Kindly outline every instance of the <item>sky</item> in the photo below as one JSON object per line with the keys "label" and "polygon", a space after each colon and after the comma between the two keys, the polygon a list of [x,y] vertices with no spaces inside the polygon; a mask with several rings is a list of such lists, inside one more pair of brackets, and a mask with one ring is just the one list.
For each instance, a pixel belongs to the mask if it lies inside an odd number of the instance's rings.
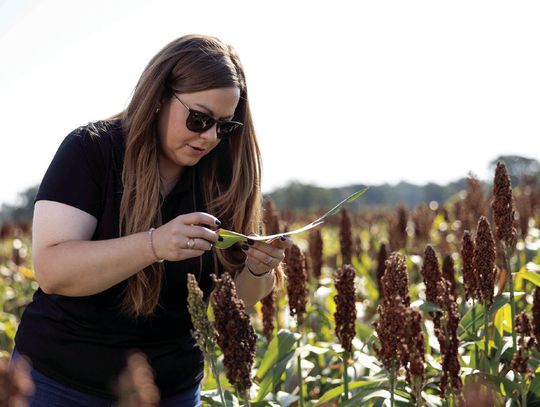
{"label": "sky", "polygon": [[244,65],[254,120],[263,158],[263,192],[269,192],[294,180],[324,186],[410,182],[420,184],[429,182],[446,183],[473,173],[481,179],[491,179],[488,163],[499,156],[514,154],[540,160],[540,1],[402,1],[294,1],[286,0],[258,1],[222,0],[172,1],[0,0],[0,203],[14,203],[19,192],[40,182],[60,143],[70,131],[91,121],[106,118],[126,107],[136,83],[146,64],[164,45],[183,34],[198,33],[216,36],[236,48]]}

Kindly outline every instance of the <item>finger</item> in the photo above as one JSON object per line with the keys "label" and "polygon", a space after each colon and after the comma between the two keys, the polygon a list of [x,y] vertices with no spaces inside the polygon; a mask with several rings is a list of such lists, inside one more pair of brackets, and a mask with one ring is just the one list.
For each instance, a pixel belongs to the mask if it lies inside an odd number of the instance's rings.
{"label": "finger", "polygon": [[292,247],[293,243],[292,239],[289,238],[285,236],[281,236],[280,238],[273,240],[270,244],[275,247],[278,247],[284,249],[289,249]]}
{"label": "finger", "polygon": [[190,225],[211,225],[220,226],[221,222],[214,216],[210,214],[203,212],[195,212],[179,216],[183,223]]}
{"label": "finger", "polygon": [[276,247],[270,244],[264,243],[266,242],[254,241],[248,241],[248,246],[257,250],[262,251],[265,255],[269,255],[273,257],[280,257],[283,251],[280,247]]}
{"label": "finger", "polygon": [[198,238],[206,240],[209,242],[215,243],[219,240],[219,236],[216,232],[201,226],[186,226],[184,231],[185,235],[191,238]]}
{"label": "finger", "polygon": [[274,268],[278,266],[284,258],[284,250],[278,249],[276,253],[272,254],[259,250],[253,247],[246,252],[249,258],[253,259],[267,268],[269,267]]}

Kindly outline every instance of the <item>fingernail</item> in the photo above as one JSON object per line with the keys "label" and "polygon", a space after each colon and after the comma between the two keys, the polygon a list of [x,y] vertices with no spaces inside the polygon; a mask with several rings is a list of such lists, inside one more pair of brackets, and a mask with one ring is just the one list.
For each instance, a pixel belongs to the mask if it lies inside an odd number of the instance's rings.
{"label": "fingernail", "polygon": [[221,223],[217,218],[215,221],[216,226],[220,226],[221,224]]}
{"label": "fingernail", "polygon": [[249,245],[253,245],[255,243],[254,240],[248,238],[247,241],[247,242]]}
{"label": "fingernail", "polygon": [[286,236],[282,236],[281,235],[280,240],[283,241],[287,240],[287,237]]}
{"label": "fingernail", "polygon": [[222,236],[219,236],[218,239],[218,241],[222,242],[224,240]]}
{"label": "fingernail", "polygon": [[249,246],[246,244],[242,244],[241,247],[241,249],[245,251],[249,250]]}

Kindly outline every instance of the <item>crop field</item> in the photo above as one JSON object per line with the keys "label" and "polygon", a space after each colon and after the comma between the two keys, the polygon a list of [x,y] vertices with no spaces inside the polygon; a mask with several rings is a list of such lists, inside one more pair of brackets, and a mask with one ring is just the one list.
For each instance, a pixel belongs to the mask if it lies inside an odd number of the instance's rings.
{"label": "crop field", "polygon": [[[512,188],[504,165],[498,165],[490,189],[471,177],[466,188],[444,203],[429,202],[410,209],[402,205],[381,209],[346,207],[314,230],[293,236],[294,246],[287,253],[283,268],[285,278],[281,286],[250,310],[237,299],[233,281],[227,274],[218,279],[209,305],[203,303],[195,280],[189,280],[190,309],[196,330],[194,334],[205,356],[206,366],[203,384],[203,405],[259,406],[540,406],[540,327],[540,185],[533,179],[526,179]],[[0,347],[4,361],[0,366],[0,387],[16,381],[4,365],[11,352],[18,321],[37,287],[32,269],[30,228],[28,224],[4,225],[0,239]],[[153,387],[136,379],[137,366],[149,369],[144,358],[134,358],[122,378],[121,406],[151,405],[156,396]],[[264,234],[293,230],[318,218],[319,213],[298,213],[275,206],[269,198],[265,201]]]}

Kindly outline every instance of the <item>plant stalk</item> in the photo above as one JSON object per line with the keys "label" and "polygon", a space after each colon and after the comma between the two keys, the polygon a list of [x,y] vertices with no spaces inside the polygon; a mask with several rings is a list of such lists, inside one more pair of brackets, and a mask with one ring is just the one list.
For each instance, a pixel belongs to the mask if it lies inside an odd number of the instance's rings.
{"label": "plant stalk", "polygon": [[390,369],[389,374],[390,394],[391,407],[394,407],[395,403],[394,399],[395,375],[395,371],[394,369]]}
{"label": "plant stalk", "polygon": [[504,242],[504,249],[505,259],[508,276],[508,289],[510,296],[511,313],[512,325],[512,352],[514,353],[516,352],[517,342],[515,326],[516,305],[514,295],[514,285],[511,267],[511,261],[512,249]]}
{"label": "plant stalk", "polygon": [[249,392],[250,391],[246,390],[242,392],[242,396],[245,402],[245,406],[247,407],[251,407],[250,401],[249,398]]}
{"label": "plant stalk", "polygon": [[[297,372],[298,376],[299,394],[299,405],[300,407],[304,407],[303,381],[301,366],[301,352],[299,351],[297,358],[298,371]],[[297,345],[298,349],[300,349],[301,343],[301,339],[300,337],[297,341]]]}
{"label": "plant stalk", "polygon": [[209,356],[209,360],[211,367],[212,372],[216,381],[216,383],[220,397],[222,405],[226,405],[223,393],[220,382],[219,375],[214,359],[215,358],[211,356],[210,358]]}
{"label": "plant stalk", "polygon": [[344,390],[344,401],[348,400],[349,390],[348,366],[349,358],[349,352],[345,351],[343,355],[343,370]]}
{"label": "plant stalk", "polygon": [[486,359],[487,369],[489,371],[483,372],[489,374],[490,374],[490,365],[489,360],[490,362],[489,353],[489,340],[488,336],[489,314],[488,316],[489,307],[486,302],[485,304],[484,302],[484,331],[485,347],[484,351]]}
{"label": "plant stalk", "polygon": [[[477,334],[476,325],[476,303],[474,297],[472,300],[472,329],[476,337]],[[479,352],[478,348],[477,341],[475,341],[474,348],[475,368],[478,369],[479,367]]]}

